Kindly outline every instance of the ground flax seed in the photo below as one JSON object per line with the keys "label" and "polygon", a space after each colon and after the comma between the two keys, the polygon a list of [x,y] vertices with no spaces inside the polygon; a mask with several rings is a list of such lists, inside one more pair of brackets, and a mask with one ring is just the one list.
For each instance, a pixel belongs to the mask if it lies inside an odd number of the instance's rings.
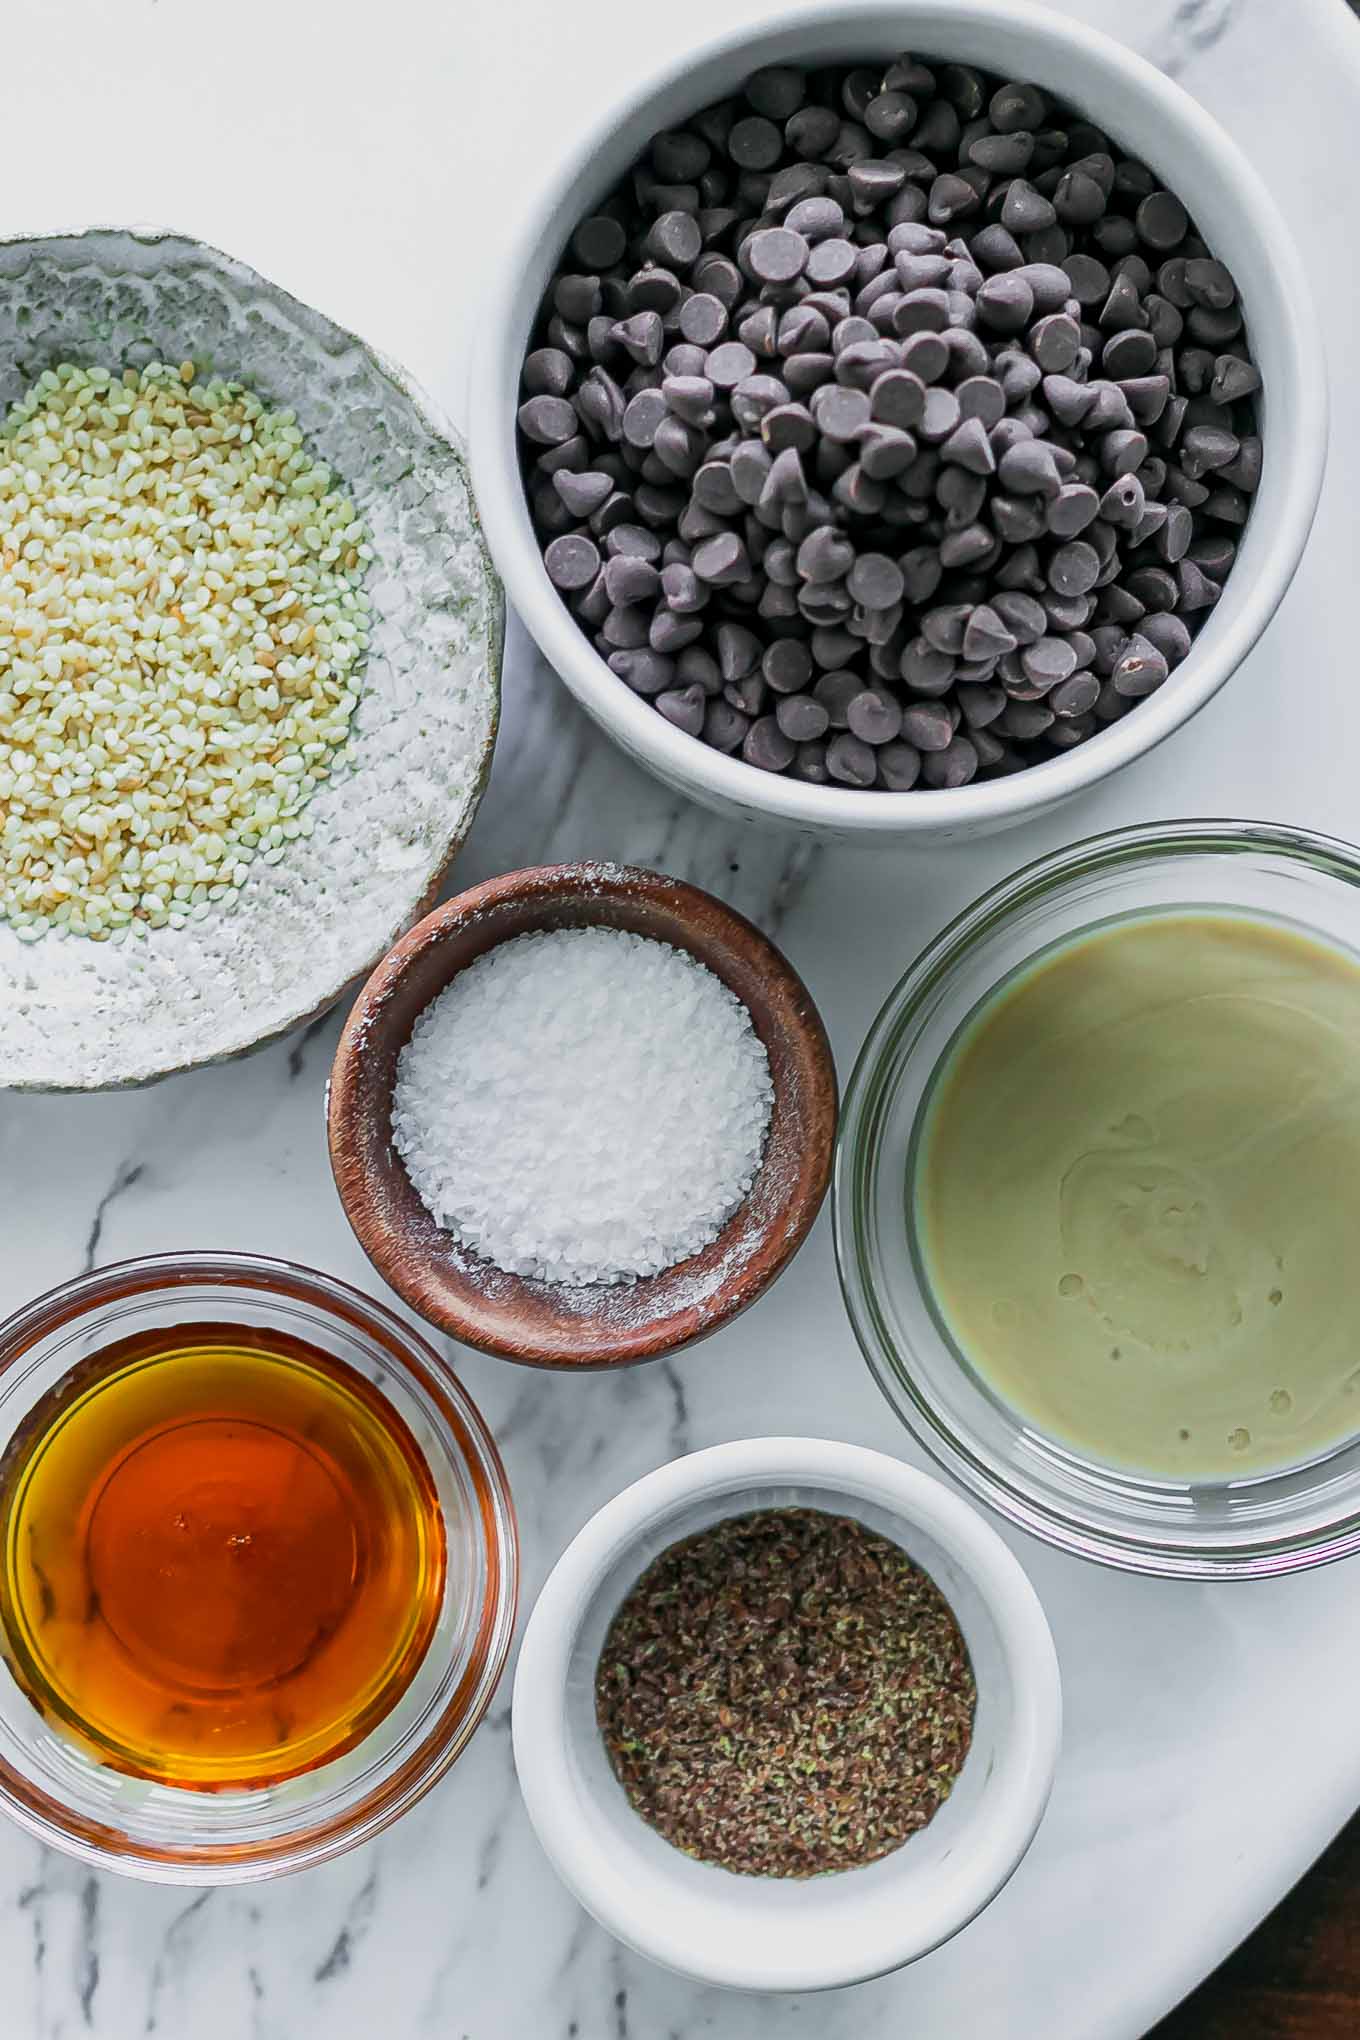
{"label": "ground flax seed", "polygon": [[966,1646],[952,1612],[932,1580],[897,1546],[853,1519],[792,1507],[730,1518],[667,1549],[644,1572],[614,1617],[596,1672],[597,1718],[613,1767],[634,1808],[672,1844],[696,1858],[740,1873],[798,1877],[865,1864],[887,1854],[928,1823],[951,1790],[970,1747],[976,1690]]}

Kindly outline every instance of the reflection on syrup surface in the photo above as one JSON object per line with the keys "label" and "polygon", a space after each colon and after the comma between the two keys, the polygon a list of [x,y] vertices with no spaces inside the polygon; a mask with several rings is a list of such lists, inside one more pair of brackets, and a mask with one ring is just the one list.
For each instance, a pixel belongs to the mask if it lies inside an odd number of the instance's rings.
{"label": "reflection on syrup surface", "polygon": [[35,1704],[118,1770],[190,1789],[263,1786],[314,1768],[357,1744],[405,1692],[431,1639],[443,1593],[446,1553],[443,1519],[428,1467],[407,1427],[370,1382],[326,1353],[273,1331],[204,1322],[143,1334],[104,1349],[68,1376],[34,1410],[0,1462],[0,1640],[10,1668]]}

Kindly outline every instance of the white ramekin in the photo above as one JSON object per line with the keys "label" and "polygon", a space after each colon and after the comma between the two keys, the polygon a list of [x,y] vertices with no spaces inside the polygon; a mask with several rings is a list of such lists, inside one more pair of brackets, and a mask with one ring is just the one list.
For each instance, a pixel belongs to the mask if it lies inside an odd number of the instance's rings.
{"label": "white ramekin", "polygon": [[[1260,175],[1212,118],[1182,89],[1114,39],[1022,0],[824,0],[824,4],[779,10],[763,26],[738,28],[645,80],[548,177],[483,311],[472,389],[471,456],[481,519],[509,595],[544,654],[589,713],[630,755],[674,788],[736,818],[783,822],[841,840],[888,846],[902,838],[972,836],[1019,822],[1086,788],[1158,744],[1213,697],[1255,644],[1288,588],[1312,523],[1326,461],[1326,367],[1310,289],[1285,220]],[[762,65],[893,55],[904,49],[981,66],[1051,88],[1149,164],[1184,199],[1209,243],[1236,275],[1263,379],[1264,474],[1226,591],[1186,659],[1162,688],[1119,722],[1064,755],[1007,778],[950,791],[868,792],[814,785],[760,771],[682,734],[610,672],[546,578],[518,470],[515,425],[519,370],[544,286],[574,226],[621,176],[654,135],[729,92]]]}
{"label": "white ramekin", "polygon": [[[680,1973],[709,1983],[752,1991],[812,1990],[845,1985],[892,1971],[946,1941],[987,1905],[1014,1872],[1034,1837],[1050,1793],[1060,1744],[1061,1702],[1057,1656],[1040,1602],[1017,1560],[976,1511],[935,1480],[882,1453],[827,1440],[774,1437],[718,1445],[668,1464],[623,1490],[588,1522],[556,1565],[537,1601],[521,1649],[513,1702],[514,1751],[521,1789],[539,1839],[562,1879],[597,1920],[632,1949]],[[667,1843],[633,1811],[612,1772],[595,1720],[593,1677],[614,1612],[647,1564],[670,1544],[731,1515],[794,1504],[853,1516],[900,1544],[934,1579],[955,1611],[972,1659],[979,1693],[972,1746],[955,1789],[933,1821],[894,1853],[864,1868],[802,1880],[745,1877],[694,1861]]]}

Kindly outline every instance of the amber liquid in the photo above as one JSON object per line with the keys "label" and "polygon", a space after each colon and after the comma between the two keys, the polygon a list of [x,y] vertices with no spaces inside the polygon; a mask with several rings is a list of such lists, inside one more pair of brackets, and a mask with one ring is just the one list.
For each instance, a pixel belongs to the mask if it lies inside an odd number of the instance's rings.
{"label": "amber liquid", "polygon": [[356,1745],[403,1695],[427,1650],[442,1600],[446,1560],[445,1529],[431,1474],[409,1430],[368,1381],[324,1352],[287,1337],[229,1324],[191,1324],[126,1340],[93,1356],[36,1407],[0,1463],[0,1638],[9,1667],[37,1707],[118,1770],[188,1789],[261,1787],[315,1768]]}

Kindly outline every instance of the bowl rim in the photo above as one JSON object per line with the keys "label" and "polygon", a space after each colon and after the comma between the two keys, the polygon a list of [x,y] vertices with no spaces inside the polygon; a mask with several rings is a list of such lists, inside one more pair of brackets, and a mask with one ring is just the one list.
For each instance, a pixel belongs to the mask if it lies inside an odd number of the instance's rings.
{"label": "bowl rim", "polygon": [[[423,1320],[454,1339],[499,1358],[569,1372],[583,1372],[667,1357],[715,1332],[755,1302],[780,1275],[805,1242],[831,1184],[839,1103],[834,1055],[818,1007],[793,965],[763,931],[713,894],[667,874],[610,861],[579,860],[516,870],[483,881],[440,905],[408,931],[381,960],[355,1000],[337,1043],[326,1100],[328,1150],[337,1191],[350,1227],[377,1272]],[[379,1109],[390,1129],[391,1089],[379,1093],[366,1048],[374,1029],[386,1027],[385,1012],[394,990],[418,959],[451,934],[486,920],[502,907],[566,899],[591,904],[640,898],[666,909],[679,921],[701,912],[708,929],[732,954],[756,955],[787,1009],[790,1039],[797,1039],[815,1101],[829,1107],[829,1131],[820,1153],[803,1152],[804,1167],[762,1235],[770,1251],[748,1255],[699,1308],[688,1304],[632,1327],[620,1325],[607,1337],[596,1331],[579,1353],[557,1344],[549,1355],[535,1355],[528,1342],[494,1335],[463,1306],[428,1262],[412,1263],[405,1226],[359,1151],[353,1132],[366,1113]]]}
{"label": "bowl rim", "polygon": [[[734,1440],[685,1455],[639,1478],[597,1510],[558,1559],[537,1599],[522,1640],[512,1699],[512,1740],[519,1783],[531,1823],[558,1875],[595,1919],[629,1947],[675,1972],[712,1984],[747,1991],[821,1990],[855,1983],[895,1970],[948,1940],[991,1902],[1018,1866],[1036,1835],[1052,1789],[1061,1742],[1062,1696],[1057,1652],[1040,1598],[1020,1562],[979,1511],[938,1479],[880,1451],[846,1442],[797,1435]],[[859,1959],[848,1960],[831,1939],[809,1936],[806,1956],[776,1973],[735,1939],[720,1952],[698,1948],[653,1911],[642,1912],[589,1817],[575,1779],[563,1702],[569,1665],[582,1622],[615,1563],[683,1502],[712,1495],[733,1496],[771,1484],[811,1486],[845,1499],[873,1501],[906,1524],[926,1529],[966,1573],[988,1608],[1012,1677],[1015,1704],[1009,1755],[988,1783],[996,1798],[970,1841],[968,1871],[950,1904],[919,1910]],[[741,1879],[725,1890],[725,1911],[741,1914]]]}
{"label": "bowl rim", "polygon": [[516,1619],[520,1576],[519,1532],[511,1491],[497,1444],[477,1405],[449,1365],[417,1330],[388,1306],[329,1273],[281,1258],[227,1250],[156,1253],[113,1262],[43,1291],[0,1323],[0,1377],[43,1339],[91,1311],[139,1295],[196,1284],[249,1285],[311,1305],[378,1345],[387,1364],[412,1377],[436,1403],[474,1477],[481,1533],[488,1560],[488,1582],[473,1628],[474,1643],[464,1675],[417,1748],[342,1815],[247,1845],[192,1845],[144,1851],[111,1826],[80,1816],[0,1763],[0,1809],[31,1837],[93,1868],[157,1884],[199,1886],[238,1885],[276,1878],[332,1860],[380,1834],[426,1795],[449,1771],[486,1715],[506,1664]]}
{"label": "bowl rim", "polygon": [[[515,605],[546,658],[595,721],[650,770],[715,806],[741,808],[785,824],[870,838],[927,837],[1012,823],[1091,786],[1157,746],[1201,710],[1234,673],[1269,623],[1294,578],[1315,514],[1326,466],[1328,402],[1326,360],[1313,292],[1282,211],[1245,152],[1179,84],[1107,33],[1022,0],[869,0],[822,3],[735,27],[675,56],[614,103],[555,165],[520,227],[482,321],[471,370],[470,456],[486,531]],[[759,770],[684,735],[620,682],[586,638],[549,581],[532,532],[512,438],[508,458],[502,398],[506,361],[521,350],[515,302],[542,244],[559,224],[563,199],[618,129],[696,68],[749,52],[755,69],[763,45],[823,23],[844,24],[845,38],[891,31],[908,45],[916,28],[946,16],[953,28],[1009,30],[1026,34],[1060,78],[1063,56],[1075,50],[1106,70],[1140,109],[1187,133],[1231,187],[1258,243],[1269,251],[1282,339],[1290,357],[1298,418],[1287,451],[1269,464],[1283,478],[1271,514],[1273,541],[1266,569],[1237,591],[1220,640],[1189,675],[1138,704],[1138,712],[1100,731],[1090,742],[1005,778],[954,789],[897,793],[814,786]]]}
{"label": "bowl rim", "polygon": [[[501,721],[506,623],[506,589],[492,557],[472,480],[470,450],[464,437],[421,382],[387,352],[228,251],[176,227],[155,223],[113,224],[98,221],[65,228],[0,232],[0,250],[130,240],[152,247],[174,242],[194,251],[327,327],[343,345],[359,350],[410,405],[431,438],[445,447],[464,474],[471,521],[470,531],[488,593],[487,665],[490,681],[489,719],[460,824],[449,836],[412,913],[416,920],[429,909],[469,834],[488,785]],[[141,1087],[171,1076],[232,1061],[273,1044],[324,1015],[378,958],[351,967],[340,981],[291,1018],[270,1029],[174,1065],[154,1066],[101,1082],[56,1082],[43,1078],[10,1083],[0,1071],[0,1091],[41,1095],[82,1095]]]}
{"label": "bowl rim", "polygon": [[1096,833],[1045,852],[979,893],[914,956],[883,1000],[864,1038],[846,1089],[833,1179],[832,1224],[837,1274],[847,1318],[872,1376],[900,1423],[946,1474],[1016,1527],[1077,1558],[1147,1577],[1209,1581],[1258,1578],[1305,1570],[1360,1552],[1360,1504],[1333,1527],[1283,1531],[1274,1538],[1240,1532],[1215,1544],[1178,1538],[1171,1532],[1101,1527],[1009,1477],[936,1410],[927,1392],[916,1382],[910,1353],[897,1355],[877,1321],[863,1264],[860,1185],[876,1144],[875,1118],[897,1041],[919,1003],[945,980],[974,943],[1021,910],[1094,866],[1134,865],[1156,854],[1196,856],[1261,851],[1285,856],[1360,890],[1360,848],[1337,837],[1283,823],[1207,817],[1134,824]]}

